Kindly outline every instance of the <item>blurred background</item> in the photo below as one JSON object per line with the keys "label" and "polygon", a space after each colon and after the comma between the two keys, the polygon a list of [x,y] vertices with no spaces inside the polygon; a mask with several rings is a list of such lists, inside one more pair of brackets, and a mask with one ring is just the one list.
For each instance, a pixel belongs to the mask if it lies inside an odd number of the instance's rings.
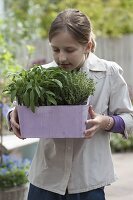
{"label": "blurred background", "polygon": [[[21,1],[17,0],[0,0],[0,133],[1,137],[0,148],[0,154],[5,153],[15,154],[19,157],[32,159],[39,139],[27,139],[23,141],[16,138],[12,133],[8,131],[8,127],[6,117],[7,114],[12,105],[7,97],[3,95],[2,91],[9,80],[9,74],[20,70],[23,68],[28,69],[35,64],[41,65],[52,61],[52,56],[50,46],[47,38],[50,24],[59,12],[67,8],[75,8],[79,9],[89,16],[92,22],[97,44],[96,50],[95,54],[102,58],[115,61],[124,69],[124,77],[128,85],[130,97],[133,103],[133,0],[78,0],[25,0]],[[111,146],[115,162],[117,163],[127,156],[126,162],[133,157],[133,134],[130,135],[128,140],[124,140],[121,136],[112,134],[111,141]],[[119,194],[117,199],[111,196],[112,190],[109,197],[108,200],[117,200],[121,194]],[[119,168],[123,166],[123,164],[119,164]],[[124,178],[125,182],[127,181],[127,177]],[[133,189],[131,194],[133,197]],[[128,166],[131,168],[132,164]],[[125,188],[125,185],[121,187]],[[132,199],[131,196],[128,198]]]}

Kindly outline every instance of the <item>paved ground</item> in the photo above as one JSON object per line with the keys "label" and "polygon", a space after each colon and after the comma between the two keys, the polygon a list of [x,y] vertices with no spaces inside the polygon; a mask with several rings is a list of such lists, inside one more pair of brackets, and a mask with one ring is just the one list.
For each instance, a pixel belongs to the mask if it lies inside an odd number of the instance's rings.
{"label": "paved ground", "polygon": [[133,153],[121,153],[117,154],[113,154],[114,165],[119,179],[114,183],[110,186],[106,187],[106,200],[133,200]]}

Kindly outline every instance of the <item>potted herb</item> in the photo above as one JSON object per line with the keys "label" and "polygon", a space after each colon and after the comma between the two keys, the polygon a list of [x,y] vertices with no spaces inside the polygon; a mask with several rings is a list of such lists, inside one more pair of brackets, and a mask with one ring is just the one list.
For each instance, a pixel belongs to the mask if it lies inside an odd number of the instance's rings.
{"label": "potted herb", "polygon": [[12,200],[10,199],[17,200],[23,200],[25,197],[27,193],[28,187],[26,184],[28,181],[27,176],[26,174],[29,169],[30,165],[30,161],[27,159],[20,160],[16,159],[9,155],[3,155],[3,160],[1,164],[0,162],[0,199],[3,200]]}
{"label": "potted herb", "polygon": [[[66,71],[58,67],[53,67],[46,69],[41,66],[37,66],[32,68],[28,70],[23,70],[17,74],[15,74],[5,90],[6,93],[10,94],[11,99],[12,103],[15,99],[18,104],[18,108],[17,106],[19,116],[21,133],[23,137],[79,137],[83,136],[83,131],[85,128],[85,120],[87,119],[88,109],[87,100],[89,96],[93,94],[94,90],[94,84],[93,80],[88,78],[86,72],[74,71]],[[46,132],[46,134],[43,133]],[[58,135],[55,134],[58,133]]]}

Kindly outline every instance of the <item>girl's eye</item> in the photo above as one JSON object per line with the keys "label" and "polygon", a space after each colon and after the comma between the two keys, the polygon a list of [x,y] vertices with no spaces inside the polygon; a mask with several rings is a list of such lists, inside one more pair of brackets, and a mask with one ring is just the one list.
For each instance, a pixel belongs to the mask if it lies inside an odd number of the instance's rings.
{"label": "girl's eye", "polygon": [[[75,51],[75,49],[64,49],[64,52],[69,53],[71,53]],[[58,53],[60,52],[60,49],[56,48],[52,48],[52,51]]]}
{"label": "girl's eye", "polygon": [[66,49],[67,54],[68,53],[71,53],[75,51],[74,49]]}
{"label": "girl's eye", "polygon": [[59,52],[61,50],[57,49],[52,49],[53,52]]}

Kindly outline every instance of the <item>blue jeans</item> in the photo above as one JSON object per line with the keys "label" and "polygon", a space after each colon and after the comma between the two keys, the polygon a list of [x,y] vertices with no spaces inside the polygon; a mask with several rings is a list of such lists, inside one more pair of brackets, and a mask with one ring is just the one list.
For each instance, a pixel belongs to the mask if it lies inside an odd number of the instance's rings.
{"label": "blue jeans", "polygon": [[28,196],[28,200],[105,200],[104,188],[100,188],[86,192],[74,194],[68,194],[67,191],[65,195],[62,195],[45,190],[37,187],[31,184],[30,183],[30,187]]}

